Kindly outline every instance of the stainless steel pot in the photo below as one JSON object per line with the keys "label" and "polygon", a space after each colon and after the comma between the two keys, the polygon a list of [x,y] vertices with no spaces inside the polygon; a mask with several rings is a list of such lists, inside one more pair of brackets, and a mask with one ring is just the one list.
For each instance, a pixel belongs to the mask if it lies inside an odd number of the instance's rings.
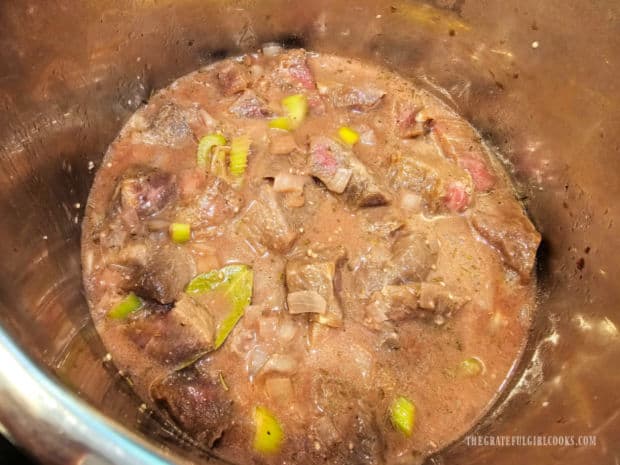
{"label": "stainless steel pot", "polygon": [[428,461],[432,463],[507,463],[617,464],[620,460],[620,411],[619,380],[620,270],[618,230],[620,187],[620,3],[612,0],[518,0],[434,0],[424,3],[402,0],[349,0],[301,2],[282,0],[120,0],[116,1],[6,0],[0,4],[0,347],[0,422],[11,439],[48,464],[129,464],[200,463],[208,455],[140,405],[121,375],[104,358],[105,352],[90,322],[80,282],[79,230],[88,190],[104,151],[127,117],[156,90],[183,74],[223,56],[251,50],[268,41],[355,56],[383,64],[442,94],[504,153],[544,239],[539,258],[540,306],[525,356],[492,413],[476,430],[485,435],[596,435],[596,447],[476,447],[463,438]]}

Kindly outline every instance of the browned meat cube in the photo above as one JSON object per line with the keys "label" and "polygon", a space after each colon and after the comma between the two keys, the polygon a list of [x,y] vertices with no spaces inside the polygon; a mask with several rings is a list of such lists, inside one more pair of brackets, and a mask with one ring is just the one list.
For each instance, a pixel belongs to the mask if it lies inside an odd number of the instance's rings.
{"label": "browned meat cube", "polygon": [[431,319],[437,324],[443,324],[446,318],[451,316],[466,303],[467,299],[459,296],[443,285],[434,283],[411,283],[413,284],[385,286],[380,292],[374,293],[369,304],[366,309],[366,319],[371,328],[379,328],[385,321],[396,322],[412,318]]}
{"label": "browned meat cube", "polygon": [[217,79],[223,94],[226,96],[230,96],[244,91],[249,86],[249,75],[246,68],[243,64],[235,62],[227,62],[217,73]]}
{"label": "browned meat cube", "polygon": [[282,89],[291,90],[295,88],[303,89],[312,91],[316,89],[316,83],[313,75],[307,63],[307,55],[305,50],[297,49],[286,52],[280,55],[279,62],[276,68],[276,82]]}
{"label": "browned meat cube", "polygon": [[475,208],[471,212],[471,223],[475,230],[491,245],[499,251],[506,265],[515,270],[520,276],[523,282],[529,282],[535,261],[537,249],[541,239],[540,235],[526,215],[523,209],[511,198],[512,194],[510,191],[498,191],[478,197]]}
{"label": "browned meat cube", "polygon": [[195,265],[193,257],[184,248],[171,244],[160,246],[150,244],[147,249],[146,259],[142,260],[133,260],[128,259],[123,263],[133,268],[133,279],[128,290],[132,290],[142,297],[164,304],[170,304],[176,300],[195,273]]}
{"label": "browned meat cube", "polygon": [[421,140],[416,142],[414,154],[400,154],[392,158],[389,176],[392,187],[396,189],[403,188],[410,190],[421,196],[428,211],[434,213],[449,211],[454,212],[462,212],[469,207],[474,189],[470,174],[465,170],[450,162],[438,160],[435,145]]}
{"label": "browned meat cube", "polygon": [[362,162],[357,159],[351,152],[335,141],[323,136],[316,136],[311,139],[310,148],[309,169],[311,174],[321,180],[330,191],[337,193],[344,193],[348,201],[352,204],[359,207],[365,207],[383,205],[389,202],[389,195],[386,189],[380,186],[373,175]]}
{"label": "browned meat cube", "polygon": [[230,106],[229,111],[238,117],[242,118],[259,119],[268,117],[272,115],[272,112],[263,99],[256,95],[256,93],[251,90],[247,90]]}
{"label": "browned meat cube", "polygon": [[424,98],[424,113],[432,119],[431,132],[435,138],[445,157],[453,161],[471,175],[476,191],[486,192],[494,188],[498,181],[490,164],[489,156],[483,148],[480,137],[473,128],[466,121],[459,117],[443,104],[434,99]]}
{"label": "browned meat cube", "polygon": [[191,367],[180,371],[175,371],[151,387],[151,396],[157,405],[164,409],[181,428],[208,447],[212,447],[215,441],[232,425],[233,413],[233,403],[219,381]]}
{"label": "browned meat cube", "polygon": [[311,439],[320,443],[322,447],[318,448],[314,447],[313,453],[321,458],[322,462],[339,465],[378,465],[383,463],[384,439],[375,413],[370,405],[363,400],[364,396],[357,387],[324,373],[317,373],[313,380],[311,394],[313,402],[324,414],[310,431]]}
{"label": "browned meat cube", "polygon": [[349,165],[352,171],[352,175],[345,193],[348,202],[358,207],[371,207],[385,205],[390,202],[390,196],[386,188],[380,185],[376,180],[375,175],[370,173],[368,169],[363,163],[353,156],[349,160]]}
{"label": "browned meat cube", "polygon": [[147,129],[141,135],[143,141],[147,143],[175,147],[191,141],[193,133],[189,121],[198,118],[198,111],[193,108],[183,108],[173,103],[167,103],[161,107],[157,113],[153,116]]}
{"label": "browned meat cube", "polygon": [[257,198],[248,208],[243,219],[256,240],[269,249],[280,252],[285,252],[289,250],[298,235],[289,225],[279,204],[272,187],[264,183],[260,188]]}
{"label": "browned meat cube", "polygon": [[256,259],[253,266],[254,276],[253,290],[252,299],[253,305],[263,306],[272,309],[278,310],[283,309],[286,297],[284,276],[285,270],[285,262],[283,258],[278,255],[267,254]]}
{"label": "browned meat cube", "polygon": [[270,133],[270,139],[269,152],[274,155],[287,155],[292,152],[298,148],[294,138],[291,133],[279,130],[271,130]]}
{"label": "browned meat cube", "polygon": [[322,136],[318,136],[311,139],[309,165],[310,174],[321,180],[330,191],[340,194],[347,188],[352,175],[352,170],[348,167],[347,158],[344,149],[332,140]]}
{"label": "browned meat cube", "polygon": [[435,264],[437,260],[437,256],[438,248],[437,243],[426,234],[418,231],[406,231],[399,234],[392,247],[392,257],[390,267],[390,278],[395,283],[421,282],[425,280]]}
{"label": "browned meat cube", "polygon": [[200,305],[188,296],[184,295],[171,310],[164,311],[150,303],[146,306],[158,309],[138,316],[126,324],[124,332],[139,348],[159,362],[172,366],[185,365],[213,349],[215,329],[214,319],[206,307]]}
{"label": "browned meat cube", "polygon": [[171,204],[177,198],[177,189],[175,176],[161,171],[142,169],[138,168],[132,173],[122,178],[117,186],[115,194],[120,206],[120,217],[127,229],[134,234],[140,231],[141,220],[159,213]]}
{"label": "browned meat cube", "polygon": [[396,116],[396,127],[400,138],[406,139],[415,138],[430,132],[432,124],[432,120],[430,119],[425,120],[418,108],[407,106],[400,108],[400,109]]}
{"label": "browned meat cube", "polygon": [[290,260],[286,266],[286,283],[289,293],[300,291],[313,291],[323,298],[326,303],[326,307],[323,313],[312,316],[314,320],[327,326],[338,327],[342,326],[343,320],[343,314],[342,309],[335,293],[334,283],[339,260],[321,261],[311,261],[302,258]]}
{"label": "browned meat cube", "polygon": [[332,94],[332,101],[334,106],[338,108],[345,108],[360,112],[368,111],[378,106],[385,95],[385,91],[375,88],[355,88],[339,87],[334,90]]}

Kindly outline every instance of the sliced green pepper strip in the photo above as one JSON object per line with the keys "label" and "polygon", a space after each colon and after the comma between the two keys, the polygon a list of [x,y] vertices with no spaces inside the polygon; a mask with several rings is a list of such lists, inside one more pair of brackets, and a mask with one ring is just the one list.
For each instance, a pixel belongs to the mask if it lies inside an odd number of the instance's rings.
{"label": "sliced green pepper strip", "polygon": [[108,317],[114,319],[123,319],[127,317],[132,313],[138,310],[142,307],[143,303],[141,299],[136,295],[132,292],[131,292],[114,306],[107,314]]}
{"label": "sliced green pepper strip", "polygon": [[200,139],[198,146],[197,153],[197,163],[199,167],[206,168],[210,166],[211,152],[213,147],[225,145],[226,144],[226,140],[224,136],[220,134],[208,134]]}
{"label": "sliced green pepper strip", "polygon": [[284,434],[281,425],[274,415],[265,407],[259,406],[254,409],[255,437],[254,435],[253,449],[260,453],[267,454],[273,454],[279,451],[284,438]]}
{"label": "sliced green pepper strip", "polygon": [[218,291],[223,293],[224,296],[230,304],[230,309],[223,319],[217,324],[215,337],[214,348],[216,349],[221,346],[244,314],[246,308],[251,302],[253,283],[253,271],[249,266],[241,264],[236,264],[224,267],[219,270],[215,270],[196,276],[186,287],[185,292],[189,294],[200,294],[206,292]]}
{"label": "sliced green pepper strip", "polygon": [[403,396],[398,396],[392,403],[390,409],[390,418],[393,426],[407,436],[411,436],[415,421],[415,406],[412,401]]}

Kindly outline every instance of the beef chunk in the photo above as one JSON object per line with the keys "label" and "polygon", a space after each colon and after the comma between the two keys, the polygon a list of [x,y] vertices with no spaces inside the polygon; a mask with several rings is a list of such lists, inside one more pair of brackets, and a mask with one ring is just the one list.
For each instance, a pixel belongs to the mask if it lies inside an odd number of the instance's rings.
{"label": "beef chunk", "polygon": [[156,404],[168,413],[173,420],[185,431],[208,447],[212,447],[215,441],[233,424],[233,402],[229,398],[218,380],[214,379],[192,367],[176,371],[151,386],[151,395]]}
{"label": "beef chunk", "polygon": [[342,147],[333,141],[325,137],[315,137],[311,140],[310,151],[309,168],[310,174],[323,182],[329,191],[340,194],[343,193],[349,183],[352,175],[352,171],[349,167],[347,161],[347,155]]}
{"label": "beef chunk", "polygon": [[165,307],[147,302],[148,309],[146,313],[138,315],[128,323],[124,329],[126,336],[147,354],[162,363],[173,366],[184,365],[213,349],[215,325],[213,316],[209,312],[207,308],[198,304],[190,297],[185,295],[176,302],[173,308],[169,310]]}
{"label": "beef chunk", "polygon": [[243,64],[236,62],[226,62],[224,66],[217,72],[217,79],[223,94],[226,96],[230,96],[244,91],[249,86],[249,76],[246,68]]}
{"label": "beef chunk", "polygon": [[445,157],[453,161],[471,175],[476,191],[486,192],[492,189],[498,181],[492,171],[488,154],[485,153],[482,147],[480,137],[470,125],[448,109],[433,102],[424,111],[433,119],[432,132]]}
{"label": "beef chunk", "polygon": [[279,252],[285,252],[289,250],[298,235],[289,225],[279,204],[272,187],[264,183],[260,188],[258,194],[257,199],[250,205],[245,213],[243,220],[258,241],[269,249]]}
{"label": "beef chunk", "polygon": [[256,119],[265,118],[271,116],[272,112],[267,105],[265,101],[255,94],[257,93],[247,89],[229,108],[229,112],[241,118],[252,118]]}
{"label": "beef chunk", "polygon": [[193,224],[201,224],[204,226],[218,225],[231,218],[241,209],[243,201],[242,195],[229,184],[220,178],[213,176],[209,176],[199,190],[195,192],[190,203],[183,208],[183,217],[190,219]]}
{"label": "beef chunk", "polygon": [[353,270],[353,275],[359,291],[364,297],[368,298],[373,292],[381,290],[381,288],[394,278],[390,277],[391,273],[386,273],[386,270],[390,270],[392,254],[391,250],[385,245],[380,242],[368,246],[363,253],[352,259],[350,268]]}
{"label": "beef chunk", "polygon": [[256,260],[253,265],[254,277],[254,282],[252,298],[252,304],[278,310],[284,308],[285,296],[285,284],[284,280],[285,262],[281,256],[277,255],[266,254]]}
{"label": "beef chunk", "polygon": [[[338,280],[337,271],[344,258],[343,251],[339,249],[327,252],[321,257],[317,257],[317,260],[310,260],[302,258],[290,260],[286,266],[286,284],[289,292],[306,291],[314,291],[326,301],[326,313],[311,316],[317,322],[334,327],[341,327],[343,322],[343,312],[335,292],[335,286]],[[335,258],[328,259],[330,255]]]}
{"label": "beef chunk", "polygon": [[120,217],[126,228],[132,233],[137,233],[140,229],[140,222],[146,218],[160,213],[176,199],[177,191],[175,176],[169,173],[156,170],[136,169],[134,172],[122,178],[116,188],[115,196],[120,206]]}
{"label": "beef chunk", "polygon": [[385,91],[375,88],[355,88],[339,87],[334,90],[332,96],[333,105],[337,108],[345,108],[360,112],[368,111],[378,106],[385,95]]}
{"label": "beef chunk", "polygon": [[366,309],[366,323],[373,329],[385,329],[384,322],[397,322],[413,318],[431,320],[438,324],[443,324],[446,318],[451,316],[466,303],[467,299],[456,294],[444,285],[433,283],[413,283],[404,285],[392,285],[386,286],[379,292],[374,293],[369,304]]}
{"label": "beef chunk", "polygon": [[354,156],[351,152],[335,141],[323,136],[316,136],[311,139],[310,148],[309,168],[310,174],[322,181],[329,190],[338,194],[343,193],[348,202],[359,207],[366,207],[383,205],[389,202],[389,195],[385,189],[379,185],[374,176],[363,163]]}
{"label": "beef chunk", "polygon": [[364,397],[355,386],[323,373],[318,373],[314,379],[311,393],[314,404],[325,415],[317,420],[311,429],[312,440],[318,441],[323,446],[313,453],[321,455],[326,462],[342,465],[371,465],[383,463],[384,440],[375,413],[367,403],[363,401]]}
{"label": "beef chunk", "polygon": [[123,263],[133,267],[133,280],[128,290],[132,290],[142,297],[155,301],[161,304],[169,304],[174,302],[182,292],[185,287],[195,274],[195,264],[192,256],[184,248],[171,244],[167,244],[162,246],[150,245],[148,249],[148,254],[144,260],[128,260]]}
{"label": "beef chunk", "polygon": [[280,55],[278,64],[276,67],[276,82],[283,89],[288,91],[294,89],[316,90],[316,83],[313,75],[307,63],[307,55],[305,51],[300,49],[292,50]]}
{"label": "beef chunk", "polygon": [[427,119],[423,112],[421,112],[419,107],[415,107],[408,103],[405,104],[397,105],[395,109],[395,116],[397,133],[400,138],[407,139],[415,138],[429,133],[432,126],[432,119]]}
{"label": "beef chunk", "polygon": [[352,156],[349,161],[352,171],[352,175],[345,194],[348,202],[358,207],[370,207],[384,205],[390,203],[390,196],[385,188],[378,183],[374,174],[371,174],[368,168],[359,160]]}
{"label": "beef chunk", "polygon": [[511,197],[511,193],[507,191],[498,191],[490,194],[478,197],[476,205],[472,212],[470,219],[473,227],[487,242],[499,251],[506,265],[518,272],[523,282],[528,282],[535,262],[536,252],[541,238],[522,208]]}
{"label": "beef chunk", "polygon": [[436,148],[430,143],[421,140],[416,142],[414,154],[400,154],[394,157],[388,174],[392,187],[396,189],[404,188],[417,194],[424,200],[424,204],[427,210],[432,213],[445,212],[461,212],[467,209],[471,201],[471,194],[474,189],[470,175],[463,169],[452,163],[437,159]]}
{"label": "beef chunk", "polygon": [[395,283],[420,282],[425,280],[435,264],[437,260],[437,256],[438,248],[436,242],[426,234],[418,231],[406,231],[399,234],[392,247],[392,255],[390,275],[391,279]]}
{"label": "beef chunk", "polygon": [[270,138],[269,151],[272,155],[287,155],[294,151],[298,148],[294,137],[291,133],[278,130],[271,130],[269,138]]}
{"label": "beef chunk", "polygon": [[161,107],[157,113],[152,118],[147,128],[142,134],[142,140],[147,143],[172,147],[178,146],[193,140],[193,133],[189,122],[198,118],[198,112],[195,108],[186,109],[172,103],[167,103]]}

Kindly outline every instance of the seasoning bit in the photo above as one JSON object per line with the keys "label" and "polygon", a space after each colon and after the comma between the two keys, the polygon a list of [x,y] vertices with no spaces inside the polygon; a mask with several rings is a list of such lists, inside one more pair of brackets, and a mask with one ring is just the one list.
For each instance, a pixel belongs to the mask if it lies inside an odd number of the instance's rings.
{"label": "seasoning bit", "polygon": [[539,42],[537,41],[533,41],[531,45],[532,48],[535,49],[539,48]]}

